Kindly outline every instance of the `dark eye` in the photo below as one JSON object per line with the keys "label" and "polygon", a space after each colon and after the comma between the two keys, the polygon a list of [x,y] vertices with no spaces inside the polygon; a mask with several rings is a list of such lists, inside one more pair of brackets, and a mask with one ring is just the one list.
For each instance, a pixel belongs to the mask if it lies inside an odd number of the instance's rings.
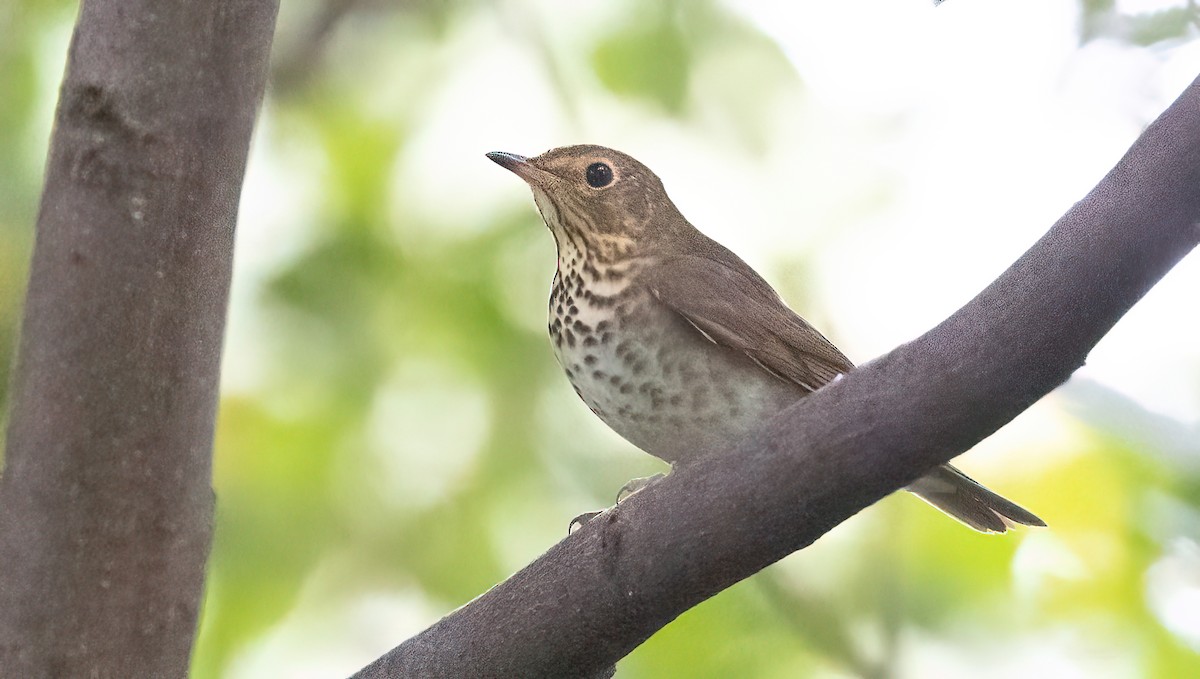
{"label": "dark eye", "polygon": [[588,184],[595,188],[601,188],[606,186],[612,182],[613,178],[613,174],[611,169],[606,163],[597,162],[588,166],[586,170],[586,179]]}

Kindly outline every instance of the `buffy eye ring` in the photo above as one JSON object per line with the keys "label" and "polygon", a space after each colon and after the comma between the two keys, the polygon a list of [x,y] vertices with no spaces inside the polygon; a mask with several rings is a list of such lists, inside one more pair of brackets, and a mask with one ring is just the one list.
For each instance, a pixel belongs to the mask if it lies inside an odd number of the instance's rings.
{"label": "buffy eye ring", "polygon": [[612,169],[606,164],[599,161],[588,166],[586,170],[586,180],[589,185],[594,188],[602,188],[610,184],[613,180],[613,176]]}

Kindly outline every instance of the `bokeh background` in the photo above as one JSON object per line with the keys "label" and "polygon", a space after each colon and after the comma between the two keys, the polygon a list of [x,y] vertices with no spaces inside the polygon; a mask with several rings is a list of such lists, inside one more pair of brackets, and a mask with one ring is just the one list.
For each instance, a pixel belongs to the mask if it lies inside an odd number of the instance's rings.
{"label": "bokeh background", "polygon": [[[554,249],[523,184],[482,157],[493,149],[533,155],[553,146],[592,141],[628,151],[655,169],[686,216],[764,273],[790,302],[860,363],[920,334],[974,295],[1102,177],[1144,127],[1200,72],[1200,22],[1191,1],[951,0],[935,10],[927,0],[582,2],[546,0],[288,0],[282,6],[269,89],[257,130],[242,201],[216,453],[217,531],[193,673],[196,678],[344,676],[509,575],[563,537],[570,517],[607,504],[625,480],[663,469],[604,428],[576,398],[555,363],[543,331]],[[1200,677],[1200,347],[1196,309],[1200,257],[1194,255],[1169,275],[1100,345],[1073,380],[958,461],[968,472],[1040,514],[1053,528],[1000,537],[978,536],[907,496],[889,497],[803,551],[687,613],[620,663],[618,677]],[[5,0],[0,6],[0,390],[7,384],[55,98],[77,5],[59,0]]]}

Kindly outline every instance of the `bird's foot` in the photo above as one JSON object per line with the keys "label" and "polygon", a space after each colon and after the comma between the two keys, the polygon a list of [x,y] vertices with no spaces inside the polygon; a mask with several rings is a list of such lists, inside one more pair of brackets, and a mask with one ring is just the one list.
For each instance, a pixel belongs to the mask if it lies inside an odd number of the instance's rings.
{"label": "bird's foot", "polygon": [[[617,505],[637,492],[653,484],[666,476],[663,472],[649,476],[632,479],[622,486],[617,495],[616,500]],[[608,510],[607,509],[582,513],[571,520],[568,530],[568,534],[573,533],[589,521]]]}
{"label": "bird's foot", "polygon": [[620,503],[637,492],[653,484],[666,476],[664,473],[659,473],[645,477],[641,477],[632,479],[622,486],[617,495],[616,502]]}

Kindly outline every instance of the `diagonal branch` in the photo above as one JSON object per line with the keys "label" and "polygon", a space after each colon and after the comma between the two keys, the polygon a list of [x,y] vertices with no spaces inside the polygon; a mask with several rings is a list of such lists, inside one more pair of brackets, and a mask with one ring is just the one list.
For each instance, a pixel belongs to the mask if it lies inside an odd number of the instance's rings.
{"label": "diagonal branch", "polygon": [[212,524],[211,451],[227,293],[229,289],[234,226],[252,126],[263,92],[277,0],[84,0],[73,36],[48,159],[13,389],[5,472],[0,484],[0,674],[6,677],[185,677],[201,599]]}
{"label": "diagonal branch", "polygon": [[357,678],[490,676],[533,677],[587,676],[603,671],[685,610],[812,542],[840,522],[977,443],[1066,380],[1119,318],[1200,241],[1200,88],[1198,79],[1139,139],[1108,176],[995,282],[939,326],[790,407],[732,453],[708,456],[597,517],[520,572],[363,669]]}

